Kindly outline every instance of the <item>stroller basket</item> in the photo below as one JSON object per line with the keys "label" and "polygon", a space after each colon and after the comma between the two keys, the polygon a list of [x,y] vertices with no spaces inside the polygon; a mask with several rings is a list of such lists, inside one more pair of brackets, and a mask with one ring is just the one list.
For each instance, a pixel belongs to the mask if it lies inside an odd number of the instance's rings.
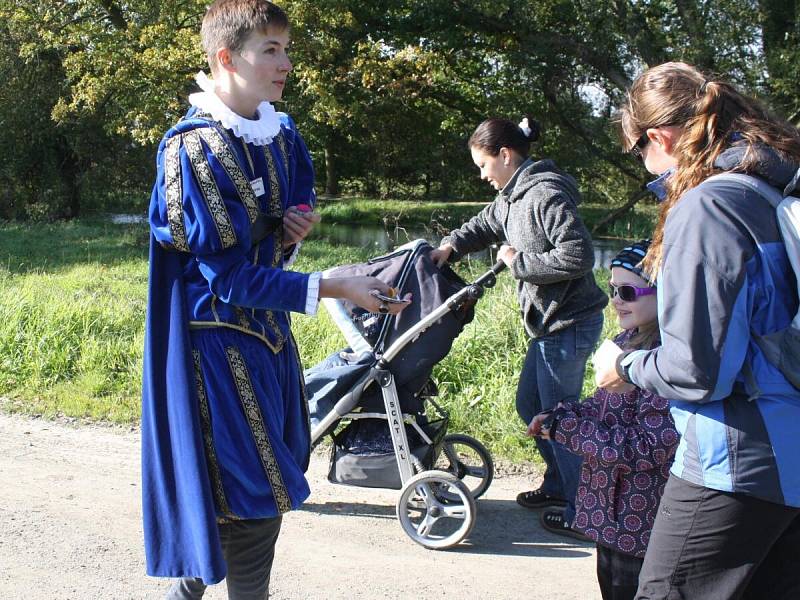
{"label": "stroller basket", "polygon": [[[353,421],[332,437],[333,441],[328,479],[333,483],[366,487],[401,489],[402,483],[389,429],[388,421],[379,419],[360,419]],[[427,440],[411,426],[406,426],[409,445],[413,456],[412,461],[418,461],[418,470],[430,470],[441,450],[441,445],[447,431],[448,420],[446,416],[439,419],[419,425]]]}

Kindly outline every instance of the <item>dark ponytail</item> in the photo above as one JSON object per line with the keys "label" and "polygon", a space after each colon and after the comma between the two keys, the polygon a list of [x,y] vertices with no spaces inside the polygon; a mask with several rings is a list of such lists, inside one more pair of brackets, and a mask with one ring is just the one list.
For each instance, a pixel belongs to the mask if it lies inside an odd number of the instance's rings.
{"label": "dark ponytail", "polygon": [[468,144],[469,149],[476,148],[492,156],[496,156],[500,153],[500,149],[504,147],[512,149],[525,159],[528,155],[531,143],[536,142],[541,134],[541,125],[531,116],[526,116],[522,123],[527,121],[528,133],[524,132],[520,125],[509,120],[500,118],[490,118],[481,123],[475,130],[469,139]]}

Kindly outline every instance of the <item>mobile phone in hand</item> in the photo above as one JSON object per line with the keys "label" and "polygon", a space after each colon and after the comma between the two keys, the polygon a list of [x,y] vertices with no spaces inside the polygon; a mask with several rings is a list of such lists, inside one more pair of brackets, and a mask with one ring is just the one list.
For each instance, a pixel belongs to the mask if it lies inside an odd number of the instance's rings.
{"label": "mobile phone in hand", "polygon": [[369,293],[376,298],[381,301],[390,304],[403,304],[408,302],[401,298],[394,296],[389,296],[382,294],[378,289],[372,289]]}

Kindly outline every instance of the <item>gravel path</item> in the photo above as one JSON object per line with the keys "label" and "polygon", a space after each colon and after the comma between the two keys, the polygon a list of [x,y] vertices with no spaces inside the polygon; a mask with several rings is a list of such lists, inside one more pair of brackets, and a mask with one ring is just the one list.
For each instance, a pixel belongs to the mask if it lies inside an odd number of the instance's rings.
{"label": "gravel path", "polygon": [[[313,494],[303,509],[287,515],[279,541],[272,581],[272,600],[390,599],[464,597],[479,599],[508,599],[591,600],[598,598],[593,546],[546,533],[538,525],[535,513],[516,507],[515,493],[531,484],[524,475],[498,476],[479,504],[476,525],[467,541],[451,551],[429,551],[407,539],[395,516],[395,505],[399,492],[335,486],[326,482],[327,455],[315,454],[309,473]],[[0,414],[0,600],[95,600],[161,598],[168,583],[144,575],[140,505],[138,432],[99,426],[80,426]],[[205,597],[214,600],[227,598],[223,584],[209,589]]]}

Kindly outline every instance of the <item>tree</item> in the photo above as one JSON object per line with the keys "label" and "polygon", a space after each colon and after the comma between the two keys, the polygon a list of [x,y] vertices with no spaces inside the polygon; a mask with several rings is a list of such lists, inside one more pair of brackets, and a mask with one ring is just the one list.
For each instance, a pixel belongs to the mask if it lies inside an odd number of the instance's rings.
{"label": "tree", "polygon": [[[671,60],[686,60],[722,76],[767,99],[780,112],[800,122],[800,77],[796,2],[785,0],[482,0],[284,0],[293,25],[294,71],[284,105],[306,138],[328,194],[350,191],[392,196],[421,195],[448,197],[473,194],[480,188],[464,144],[471,130],[486,116],[520,117],[533,112],[545,126],[545,138],[535,152],[555,158],[565,169],[577,175],[590,199],[625,207],[638,201],[646,177],[640,166],[620,151],[612,115],[630,82],[643,67]],[[6,83],[0,94],[1,137],[21,150],[0,165],[0,177],[14,193],[7,193],[3,211],[8,216],[43,213],[78,216],[88,183],[113,176],[115,187],[144,186],[156,141],[183,114],[195,71],[206,68],[197,33],[208,0],[56,0],[46,3],[0,0],[0,71]]]}

